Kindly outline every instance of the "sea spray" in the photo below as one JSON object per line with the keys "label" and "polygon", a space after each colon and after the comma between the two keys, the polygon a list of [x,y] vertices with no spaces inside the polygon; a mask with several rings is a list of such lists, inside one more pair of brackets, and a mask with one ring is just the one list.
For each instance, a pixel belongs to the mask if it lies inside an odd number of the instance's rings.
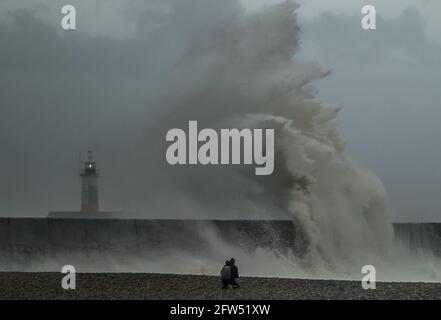
{"label": "sea spray", "polygon": [[[272,176],[256,177],[247,169],[230,167],[211,171],[194,169],[187,171],[173,171],[169,178],[179,186],[179,181],[186,181],[183,194],[203,212],[219,212],[226,216],[253,218],[264,216],[268,218],[289,218],[299,227],[304,247],[301,254],[295,251],[291,257],[277,258],[270,252],[265,260],[282,263],[290,269],[286,276],[299,276],[307,274],[311,277],[360,278],[363,265],[377,265],[379,278],[389,278],[401,273],[396,270],[400,267],[407,276],[402,280],[410,280],[415,269],[411,264],[403,266],[401,258],[396,256],[393,229],[387,205],[387,195],[382,183],[373,173],[354,162],[345,152],[345,142],[339,130],[336,120],[340,108],[329,105],[320,100],[312,83],[329,75],[331,71],[314,62],[299,61],[294,55],[300,50],[300,28],[296,21],[296,4],[288,1],[248,16],[240,15],[197,33],[187,52],[178,63],[168,86],[174,93],[157,103],[169,112],[162,123],[166,128],[170,123],[184,126],[189,119],[198,119],[205,127],[269,128],[275,130],[275,168]],[[264,271],[266,262],[228,247],[248,265],[259,263]],[[222,244],[212,239],[214,249]],[[197,187],[209,183],[208,187]]]}

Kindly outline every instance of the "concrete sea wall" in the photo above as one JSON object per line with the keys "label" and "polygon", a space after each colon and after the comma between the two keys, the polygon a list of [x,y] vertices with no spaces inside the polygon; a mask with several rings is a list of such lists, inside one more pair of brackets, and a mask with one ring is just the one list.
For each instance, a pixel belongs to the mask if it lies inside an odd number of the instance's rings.
{"label": "concrete sea wall", "polygon": [[193,253],[203,254],[213,252],[219,241],[233,247],[238,247],[246,251],[252,251],[259,247],[276,251],[282,254],[291,249],[300,251],[303,246],[295,227],[291,221],[258,221],[242,220],[232,221],[210,220],[134,220],[112,219],[24,219],[2,218],[0,222],[0,270],[50,270],[53,266],[62,265],[68,261],[74,264],[87,264],[102,270],[109,261],[122,263],[134,257],[148,261],[170,252]]}
{"label": "concrete sea wall", "polygon": [[441,256],[441,223],[401,223],[397,224],[394,224],[395,238],[405,245],[413,250],[419,250],[429,252],[437,256]]}
{"label": "concrete sea wall", "polygon": [[[267,249],[278,254],[285,254],[289,251],[301,256],[307,246],[300,231],[292,221],[284,220],[145,220],[111,219],[52,219],[0,218],[0,270],[15,271],[35,271],[50,270],[61,265],[71,263],[86,264],[92,268],[103,269],[110,262],[125,263],[133,257],[148,260],[156,259],[171,252],[194,253],[202,256],[215,251],[220,242],[232,247],[251,252],[259,248]],[[441,224],[394,224],[396,239],[415,249],[421,248],[441,256]]]}

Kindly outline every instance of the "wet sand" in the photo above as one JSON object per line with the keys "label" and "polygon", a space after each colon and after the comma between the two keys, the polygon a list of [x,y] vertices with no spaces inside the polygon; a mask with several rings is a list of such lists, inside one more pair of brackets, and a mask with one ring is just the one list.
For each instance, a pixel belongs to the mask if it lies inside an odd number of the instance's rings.
{"label": "wet sand", "polygon": [[238,289],[222,290],[219,282],[219,278],[214,276],[192,275],[117,273],[99,273],[95,274],[87,273],[77,274],[76,290],[62,290],[61,285],[61,279],[65,276],[60,273],[19,273],[5,272],[0,274],[0,299],[145,299],[161,300],[166,299],[183,299],[188,300],[199,299],[301,299],[441,299],[441,283],[395,283],[379,282],[375,290],[363,290],[359,281],[317,280],[245,277],[240,279],[242,286]]}

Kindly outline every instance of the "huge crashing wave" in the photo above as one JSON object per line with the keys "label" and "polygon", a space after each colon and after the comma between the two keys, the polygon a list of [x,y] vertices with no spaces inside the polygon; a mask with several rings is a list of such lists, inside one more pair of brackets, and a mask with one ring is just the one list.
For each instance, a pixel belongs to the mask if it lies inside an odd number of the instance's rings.
{"label": "huge crashing wave", "polygon": [[[267,252],[258,252],[252,257],[218,243],[219,253],[239,255],[246,267],[254,273],[296,276],[346,278],[360,278],[363,265],[375,265],[379,278],[411,280],[420,276],[424,279],[439,279],[439,274],[433,264],[420,264],[396,247],[391,219],[388,209],[386,191],[381,181],[373,173],[354,162],[345,152],[345,141],[340,132],[336,119],[340,109],[321,101],[312,83],[329,75],[331,71],[314,62],[298,60],[295,55],[301,48],[301,29],[297,22],[297,5],[290,0],[250,15],[238,15],[197,33],[185,54],[174,68],[167,87],[172,88],[170,94],[162,97],[158,103],[166,113],[162,120],[163,127],[178,126],[184,127],[189,120],[197,120],[201,126],[219,128],[275,128],[275,173],[269,177],[257,177],[245,167],[172,169],[167,178],[178,190],[171,195],[181,206],[205,212],[216,212],[223,216],[254,218],[289,218],[300,228],[305,248],[301,255],[294,253],[289,257],[279,257]],[[200,262],[202,268],[216,272],[216,262]],[[162,171],[161,180],[168,174]]]}

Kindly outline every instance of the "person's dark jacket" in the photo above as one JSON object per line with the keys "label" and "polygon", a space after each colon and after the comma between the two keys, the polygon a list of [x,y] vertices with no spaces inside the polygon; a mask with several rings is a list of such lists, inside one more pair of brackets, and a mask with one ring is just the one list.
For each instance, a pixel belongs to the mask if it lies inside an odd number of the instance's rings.
{"label": "person's dark jacket", "polygon": [[231,278],[234,279],[239,278],[238,268],[237,267],[234,263],[230,263],[231,271]]}

